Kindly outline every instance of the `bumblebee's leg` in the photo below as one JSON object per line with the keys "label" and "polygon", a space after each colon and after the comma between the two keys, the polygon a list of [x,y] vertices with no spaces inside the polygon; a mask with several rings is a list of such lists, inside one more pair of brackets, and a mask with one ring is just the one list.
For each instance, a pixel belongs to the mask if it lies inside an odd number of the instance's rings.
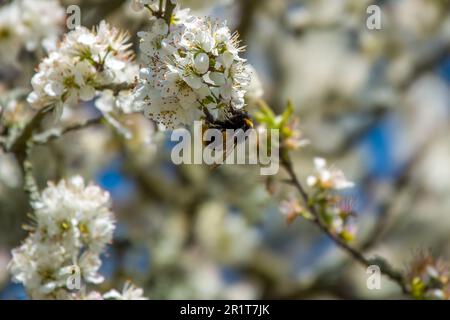
{"label": "bumblebee's leg", "polygon": [[213,117],[207,108],[203,106],[203,113],[205,114],[207,123],[209,124],[213,124],[214,123],[214,119]]}

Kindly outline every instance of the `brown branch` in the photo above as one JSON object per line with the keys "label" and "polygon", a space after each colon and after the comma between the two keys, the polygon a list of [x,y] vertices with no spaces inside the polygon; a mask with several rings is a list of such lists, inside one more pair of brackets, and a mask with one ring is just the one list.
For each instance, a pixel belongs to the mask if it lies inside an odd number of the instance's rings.
{"label": "brown branch", "polygon": [[294,185],[300,194],[305,204],[310,212],[313,216],[312,222],[329,238],[339,247],[350,255],[357,262],[365,267],[368,267],[375,264],[379,266],[382,273],[400,286],[404,294],[409,294],[409,291],[405,284],[402,273],[391,268],[384,259],[379,258],[371,259],[366,258],[360,251],[350,246],[344,241],[332,233],[326,225],[322,221],[314,205],[311,205],[309,196],[303,187],[294,171],[292,163],[288,156],[286,156],[281,158],[282,165],[286,170]]}
{"label": "brown branch", "polygon": [[113,93],[116,97],[121,91],[125,91],[132,90],[135,88],[135,84],[133,83],[124,82],[116,85],[111,85],[111,84],[103,86],[100,86],[95,89],[98,91],[109,90],[113,91]]}
{"label": "brown branch", "polygon": [[165,8],[164,19],[165,19],[168,26],[170,26],[174,9],[175,9],[176,5],[171,3],[171,0],[166,0],[166,4]]}
{"label": "brown branch", "polygon": [[32,163],[30,159],[30,155],[33,144],[31,141],[28,141],[25,148],[23,152],[23,158],[21,162],[20,162],[24,177],[24,190],[28,196],[30,200],[31,205],[39,201],[40,197],[39,189],[36,181],[33,174],[33,168]]}
{"label": "brown branch", "polygon": [[40,125],[47,113],[52,110],[54,106],[53,105],[40,109],[36,114],[25,127],[21,132],[17,138],[12,142],[10,146],[9,145],[7,150],[15,154],[19,162],[23,162],[25,158],[25,155],[28,141],[30,140],[34,132]]}
{"label": "brown branch", "polygon": [[44,145],[59,138],[68,133],[75,131],[81,130],[90,126],[101,124],[103,118],[101,117],[99,118],[95,118],[91,119],[75,124],[70,125],[66,127],[58,129],[52,129],[48,131],[38,135],[34,136],[32,140],[35,145]]}

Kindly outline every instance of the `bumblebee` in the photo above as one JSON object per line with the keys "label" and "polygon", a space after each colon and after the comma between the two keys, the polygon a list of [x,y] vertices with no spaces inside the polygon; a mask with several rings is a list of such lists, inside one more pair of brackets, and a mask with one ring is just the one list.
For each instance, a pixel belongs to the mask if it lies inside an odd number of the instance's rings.
{"label": "bumblebee", "polygon": [[[243,132],[253,128],[253,122],[251,118],[248,113],[242,110],[239,110],[232,108],[227,113],[223,120],[215,120],[210,113],[206,109],[205,112],[206,117],[205,120],[205,124],[203,127],[203,135],[206,130],[211,129],[216,129],[222,131],[223,151],[223,159],[225,160],[228,156],[233,150],[236,146],[238,142],[235,138],[235,136],[227,136],[227,130],[232,130],[235,132],[239,130],[243,130]],[[214,141],[204,142],[205,147],[209,147]],[[233,147],[226,149],[230,144],[230,139],[234,139],[231,143]],[[221,165],[216,165],[211,167],[214,169]]]}
{"label": "bumblebee", "polygon": [[253,122],[250,116],[245,111],[232,108],[225,117],[225,120],[215,120],[209,112],[205,112],[206,116],[206,129],[217,129],[223,132],[228,129],[237,130],[242,129],[244,132],[248,130],[253,128]]}

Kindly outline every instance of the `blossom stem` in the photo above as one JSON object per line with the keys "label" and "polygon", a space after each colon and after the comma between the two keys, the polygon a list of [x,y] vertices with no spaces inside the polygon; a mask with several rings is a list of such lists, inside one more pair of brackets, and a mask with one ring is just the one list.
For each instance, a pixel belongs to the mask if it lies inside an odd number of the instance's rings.
{"label": "blossom stem", "polygon": [[116,85],[108,85],[96,87],[97,92],[98,91],[109,90],[113,91],[113,93],[116,97],[121,91],[124,91],[133,90],[135,86],[134,85],[134,84],[126,82],[121,83]]}
{"label": "blossom stem", "polygon": [[171,21],[172,23],[172,18],[173,12],[176,6],[176,5],[171,2],[171,0],[166,0],[165,12],[165,16],[164,17],[167,24],[170,28]]}
{"label": "blossom stem", "polygon": [[409,294],[410,293],[405,283],[402,273],[391,268],[384,259],[379,258],[371,259],[366,258],[361,252],[347,244],[347,243],[332,233],[327,226],[323,223],[315,206],[311,204],[309,196],[300,182],[293,168],[292,162],[286,152],[284,155],[281,160],[281,163],[287,172],[290,178],[292,183],[296,188],[300,194],[305,204],[313,217],[312,222],[329,238],[339,247],[344,251],[348,253],[352,258],[365,267],[368,267],[375,264],[379,266],[382,273],[393,281],[397,283],[405,294]]}

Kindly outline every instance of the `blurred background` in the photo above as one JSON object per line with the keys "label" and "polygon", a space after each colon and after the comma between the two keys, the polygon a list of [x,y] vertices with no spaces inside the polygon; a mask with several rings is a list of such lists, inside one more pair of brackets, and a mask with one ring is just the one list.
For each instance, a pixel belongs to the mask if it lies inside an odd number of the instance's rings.
{"label": "blurred background", "polygon": [[[397,268],[405,268],[415,250],[428,249],[445,258],[450,258],[450,200],[450,0],[209,0],[180,1],[199,15],[212,15],[228,21],[230,28],[240,33],[243,45],[247,46],[245,56],[257,71],[264,91],[264,99],[280,113],[289,99],[293,102],[304,135],[311,145],[293,154],[296,170],[303,181],[312,170],[312,159],[320,155],[344,171],[357,185],[346,195],[357,214],[358,233],[354,244],[370,256],[381,255]],[[56,181],[77,174],[95,182],[111,193],[118,223],[113,243],[104,255],[101,273],[107,277],[101,288],[121,287],[124,281],[130,279],[152,299],[324,299],[403,298],[396,284],[383,278],[381,290],[368,291],[366,270],[353,262],[311,224],[300,219],[288,227],[279,209],[280,202],[291,192],[279,182],[284,174],[269,180],[259,174],[259,168],[249,166],[222,166],[215,170],[200,165],[174,166],[170,159],[171,146],[169,134],[157,133],[149,120],[138,114],[121,115],[120,121],[134,136],[128,141],[109,127],[97,126],[70,134],[46,146],[34,148],[35,174],[42,188],[50,180]],[[1,12],[11,1],[0,1],[0,100],[3,106],[2,121],[15,128],[23,126],[31,112],[22,97],[31,90],[30,80],[38,61],[46,54],[41,44],[33,47],[8,40],[7,17]],[[23,191],[21,173],[14,158],[0,150],[0,299],[27,299],[22,285],[12,283],[6,267],[12,250],[27,235],[21,226],[27,223],[30,209]],[[136,32],[148,26],[147,14],[132,12],[129,1],[109,0],[63,0],[61,6],[80,5],[82,25],[90,27],[105,19],[113,25],[129,31],[136,45]],[[64,112],[62,123],[72,123],[98,114],[92,102]],[[382,29],[369,31],[367,7],[374,4],[381,9]],[[63,22],[53,33],[57,36],[66,32]],[[269,183],[272,195],[266,190]]]}

